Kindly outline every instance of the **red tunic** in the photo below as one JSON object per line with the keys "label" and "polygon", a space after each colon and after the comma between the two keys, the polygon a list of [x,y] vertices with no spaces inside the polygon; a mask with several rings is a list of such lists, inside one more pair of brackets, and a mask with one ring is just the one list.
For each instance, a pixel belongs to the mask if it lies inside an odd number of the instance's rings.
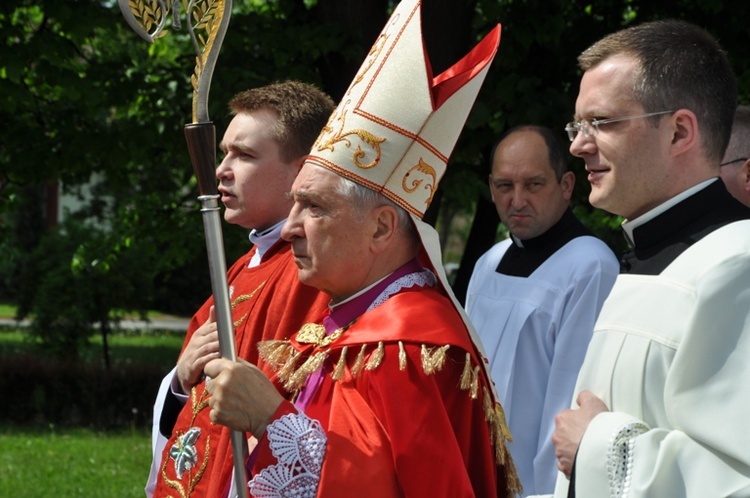
{"label": "red tunic", "polygon": [[[279,242],[266,253],[261,264],[253,268],[247,268],[254,249],[237,261],[228,272],[228,281],[231,291],[232,316],[234,321],[237,356],[257,365],[268,375],[272,375],[270,367],[258,357],[257,344],[261,340],[286,339],[304,323],[317,319],[326,311],[329,298],[315,289],[299,283],[289,243]],[[178,496],[185,497],[220,497],[232,474],[233,462],[229,429],[210,422],[204,380],[192,390],[190,398],[180,413],[163,455],[154,497]],[[191,319],[183,349],[194,332],[206,321],[213,298],[209,299]],[[199,435],[195,428],[201,429]]]}
{"label": "red tunic", "polygon": [[[320,422],[327,436],[326,451],[317,493],[320,497],[386,497],[397,496],[420,497],[510,496],[507,473],[513,475],[512,464],[499,463],[493,441],[495,428],[488,423],[484,389],[487,379],[477,365],[480,360],[460,315],[446,296],[434,288],[412,288],[403,290],[359,318],[337,339],[327,345],[300,344],[293,335],[290,345],[304,353],[297,365],[315,353],[327,351],[326,375],[304,411],[307,416]],[[422,349],[433,351],[450,344],[441,369],[427,374]],[[259,445],[253,474],[277,462],[271,452],[268,439],[265,435]],[[362,344],[367,345],[363,365],[376,355],[380,341],[382,345],[382,360],[370,362],[369,368],[355,366]],[[469,387],[461,386],[468,364],[474,376],[476,398]],[[273,419],[297,410],[290,403],[283,403]],[[347,350],[343,367],[338,366],[345,345]],[[504,454],[504,439],[498,438]]]}

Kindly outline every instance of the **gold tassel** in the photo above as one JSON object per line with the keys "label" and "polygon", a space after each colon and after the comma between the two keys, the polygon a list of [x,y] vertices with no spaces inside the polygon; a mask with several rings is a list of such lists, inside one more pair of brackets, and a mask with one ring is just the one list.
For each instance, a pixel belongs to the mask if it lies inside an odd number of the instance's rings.
{"label": "gold tassel", "polygon": [[359,374],[362,368],[364,361],[365,350],[367,345],[363,344],[357,356],[354,364],[352,368],[352,376],[355,377]]}
{"label": "gold tassel", "polygon": [[384,346],[382,341],[380,341],[375,352],[371,355],[367,362],[364,369],[369,371],[375,369],[381,364],[384,357]]}
{"label": "gold tassel", "polygon": [[472,377],[471,356],[469,352],[466,352],[466,356],[464,368],[461,375],[459,385],[461,390],[467,390],[471,388],[472,382]]}
{"label": "gold tassel", "polygon": [[421,356],[423,369],[425,374],[429,375],[441,370],[444,365],[447,350],[449,349],[450,345],[434,348],[431,350],[424,344],[422,345]]}
{"label": "gold tassel", "polygon": [[301,354],[300,352],[295,350],[291,353],[282,367],[278,370],[277,375],[278,379],[286,385],[294,373],[297,361]]}
{"label": "gold tassel", "polygon": [[506,423],[504,411],[500,403],[493,401],[486,386],[483,390],[483,404],[491,435],[492,442],[495,450],[495,455],[497,462],[505,468],[506,476],[506,487],[509,496],[514,496],[522,492],[522,484],[518,476],[513,460],[505,442],[513,440],[512,436]]}
{"label": "gold tassel", "polygon": [[302,387],[307,379],[308,376],[318,370],[322,366],[328,355],[328,352],[322,351],[309,357],[300,367],[297,371],[293,373],[285,384],[285,388],[290,391],[296,390]]}
{"label": "gold tassel", "polygon": [[293,348],[288,340],[269,340],[267,341],[262,341],[258,343],[258,351],[261,358],[275,369],[287,361]]}
{"label": "gold tassel", "polygon": [[472,399],[477,399],[478,395],[479,381],[479,374],[480,366],[478,365],[474,367],[473,376],[471,384],[470,395]]}
{"label": "gold tassel", "polygon": [[402,341],[398,341],[399,349],[399,370],[402,371],[406,369],[407,365],[407,355]]}
{"label": "gold tassel", "polygon": [[340,357],[338,361],[332,374],[332,380],[337,381],[343,379],[344,370],[346,365],[346,355],[348,351],[348,346],[344,346],[341,351]]}

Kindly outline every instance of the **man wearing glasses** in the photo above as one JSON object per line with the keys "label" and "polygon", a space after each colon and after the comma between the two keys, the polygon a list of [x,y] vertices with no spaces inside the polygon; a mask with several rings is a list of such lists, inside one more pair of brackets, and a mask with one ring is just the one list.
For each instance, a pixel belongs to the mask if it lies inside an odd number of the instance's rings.
{"label": "man wearing glasses", "polygon": [[702,29],[681,21],[668,20],[642,24],[605,37],[578,56],[583,73],[577,100],[575,121],[567,125],[573,155],[584,159],[592,188],[590,203],[626,219],[622,227],[633,249],[624,256],[623,269],[601,311],[575,388],[573,408],[558,414],[553,438],[560,471],[555,496],[599,497],[606,496],[689,496],[693,497],[750,496],[750,397],[747,392],[750,376],[750,209],[733,199],[717,177],[730,135],[737,96],[735,75],[718,43]]}
{"label": "man wearing glasses", "polygon": [[728,191],[737,199],[746,205],[750,207],[750,106],[743,105],[738,107],[736,112],[729,145],[722,161],[720,173]]}

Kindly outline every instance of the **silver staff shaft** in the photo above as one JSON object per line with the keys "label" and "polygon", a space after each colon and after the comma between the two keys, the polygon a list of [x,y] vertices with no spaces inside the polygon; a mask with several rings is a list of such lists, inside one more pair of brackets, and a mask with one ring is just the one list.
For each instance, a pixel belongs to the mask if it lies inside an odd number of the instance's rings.
{"label": "silver staff shaft", "polygon": [[[198,198],[201,204],[210,275],[218,332],[221,356],[232,361],[236,361],[234,330],[226,272],[227,273],[219,204],[219,194],[215,175],[216,161],[216,140],[215,127],[212,122],[187,124],[184,129],[189,152],[200,194]],[[230,434],[233,456],[235,482],[240,498],[248,498],[247,479],[245,469],[245,458],[247,454],[247,442],[242,432],[232,430]]]}
{"label": "silver staff shaft", "polygon": [[[219,194],[199,196],[203,220],[213,297],[218,330],[221,357],[236,361],[236,352],[229,294],[228,290],[227,273],[219,204]],[[230,435],[231,439],[234,463],[234,474],[237,490],[243,498],[247,498],[247,478],[245,470],[245,458],[247,454],[247,442],[244,435],[241,431],[231,431]]]}

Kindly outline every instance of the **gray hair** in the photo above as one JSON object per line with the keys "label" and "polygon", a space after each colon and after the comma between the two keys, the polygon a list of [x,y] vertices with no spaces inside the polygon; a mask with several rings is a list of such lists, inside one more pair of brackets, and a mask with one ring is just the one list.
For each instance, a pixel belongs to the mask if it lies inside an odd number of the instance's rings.
{"label": "gray hair", "polygon": [[420,237],[409,213],[409,212],[382,194],[349,179],[339,175],[339,181],[336,187],[337,193],[350,200],[355,211],[360,215],[372,209],[383,206],[389,206],[394,208],[398,215],[398,227],[400,231],[414,241],[419,241]]}

